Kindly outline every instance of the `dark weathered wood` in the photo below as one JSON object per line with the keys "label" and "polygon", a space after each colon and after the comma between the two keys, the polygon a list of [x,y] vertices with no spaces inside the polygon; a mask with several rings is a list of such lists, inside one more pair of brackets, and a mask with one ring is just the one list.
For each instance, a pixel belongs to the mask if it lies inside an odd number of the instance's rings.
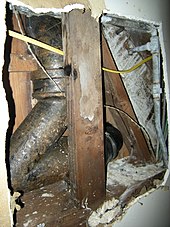
{"label": "dark weathered wood", "polygon": [[76,207],[74,202],[69,191],[68,190],[67,185],[63,180],[58,182],[41,188],[36,190],[34,190],[24,194],[21,199],[24,204],[24,206],[21,210],[17,212],[17,226],[20,227],[26,226],[26,225],[31,227],[43,225],[47,227],[67,227],[86,226],[87,219],[90,214],[90,209],[84,209]]}
{"label": "dark weathered wood", "polygon": [[28,72],[35,71],[37,68],[36,62],[34,61],[33,60],[28,54],[23,55],[19,53],[18,54],[16,53],[11,53],[10,58],[9,72]]}
{"label": "dark weathered wood", "polygon": [[[15,38],[12,38],[11,47],[10,59],[9,72],[29,72],[37,70],[37,64],[33,57],[29,52],[27,46],[25,42]],[[12,20],[13,25],[13,29],[16,31],[21,32],[19,26],[18,28],[18,23],[16,18],[15,15],[13,15]]]}
{"label": "dark weathered wood", "polygon": [[31,110],[32,109],[31,100],[31,90],[30,75],[29,73],[25,73],[23,72],[19,73],[15,72],[17,73],[10,73],[10,84],[12,88],[13,96],[15,104],[15,108],[16,116],[15,120],[14,131],[15,131],[28,114]]}
{"label": "dark weathered wood", "polygon": [[70,65],[71,69],[70,82],[68,88],[68,110],[69,129],[70,165],[70,175],[71,183],[77,199],[83,204],[91,206],[101,201],[105,195],[105,175],[104,156],[103,133],[103,114],[102,91],[101,65],[100,46],[100,38],[99,23],[93,18],[91,16],[90,12],[83,13],[82,11],[74,10],[65,15],[63,21],[63,37],[64,41],[65,65],[68,70]]}
{"label": "dark weathered wood", "polygon": [[[131,160],[137,163],[150,162],[154,161],[154,157],[152,152],[150,151],[144,135],[141,129],[138,125],[138,121],[135,114],[130,101],[122,80],[119,74],[104,72],[105,90],[105,101],[107,105],[113,106],[115,108],[109,110],[113,116],[115,121],[118,128],[123,134],[124,141],[129,152]],[[113,59],[106,41],[104,37],[102,37],[103,66],[112,69],[117,70],[116,66]]]}
{"label": "dark weathered wood", "polygon": [[[37,65],[35,61],[30,54],[29,56],[27,46],[23,41],[13,38],[11,43],[10,64],[8,69],[9,73],[10,85],[12,89],[12,93],[15,104],[15,123],[13,131],[15,131],[31,110],[32,109],[31,98],[32,89],[31,88],[30,73],[31,71],[35,71],[37,69]],[[13,16],[13,26],[15,31],[20,31],[15,16]]]}

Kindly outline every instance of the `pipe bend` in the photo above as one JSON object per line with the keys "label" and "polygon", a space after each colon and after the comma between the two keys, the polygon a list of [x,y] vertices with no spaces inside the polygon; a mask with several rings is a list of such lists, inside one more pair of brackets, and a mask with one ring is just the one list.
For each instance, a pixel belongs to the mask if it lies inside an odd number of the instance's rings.
{"label": "pipe bend", "polygon": [[[61,136],[66,127],[66,116],[67,112],[66,99],[63,93],[65,93],[66,79],[64,76],[63,63],[63,56],[53,53],[37,47],[32,47],[33,52],[42,65],[50,76],[48,77],[41,68],[34,72],[32,76],[33,86],[33,95],[38,101],[38,102],[19,127],[11,137],[10,148],[10,170],[12,187],[22,190],[24,183],[28,186],[27,190],[28,192],[30,186],[25,180],[31,171],[35,170],[42,157],[45,159],[45,155],[49,149]],[[34,16],[26,19],[26,26],[27,34],[35,38],[48,44],[62,49],[62,35],[61,20],[48,16]],[[51,83],[50,77],[55,80],[55,84]]]}

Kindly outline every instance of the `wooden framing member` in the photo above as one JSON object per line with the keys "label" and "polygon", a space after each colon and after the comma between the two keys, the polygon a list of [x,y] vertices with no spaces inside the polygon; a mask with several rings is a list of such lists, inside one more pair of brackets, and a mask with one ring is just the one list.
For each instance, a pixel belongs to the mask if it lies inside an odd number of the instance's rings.
{"label": "wooden framing member", "polygon": [[102,201],[105,196],[105,174],[104,155],[103,132],[103,114],[102,91],[101,65],[100,44],[100,37],[99,24],[91,15],[89,11],[84,12],[76,10],[74,10],[69,13],[64,15],[63,20],[63,41],[65,57],[65,69],[67,76],[70,72],[70,82],[68,86],[68,110],[69,140],[70,162],[70,178],[75,197],[81,202],[82,206],[96,207]]}
{"label": "wooden framing member", "polygon": [[[10,92],[13,97],[10,97],[9,102],[11,106],[11,120],[14,121],[14,116],[15,118],[15,122],[14,126],[13,131],[14,132],[32,109],[32,105],[31,94],[32,92],[31,88],[30,73],[33,71],[37,70],[37,64],[30,53],[29,54],[27,46],[23,41],[13,38],[12,37],[11,47],[9,68],[3,73],[7,74],[5,75],[5,79],[6,83],[9,83],[8,78],[8,73],[9,75],[10,85],[7,86],[7,90]],[[20,32],[17,21],[15,15],[13,15],[12,20],[13,25],[14,29],[15,30]]]}

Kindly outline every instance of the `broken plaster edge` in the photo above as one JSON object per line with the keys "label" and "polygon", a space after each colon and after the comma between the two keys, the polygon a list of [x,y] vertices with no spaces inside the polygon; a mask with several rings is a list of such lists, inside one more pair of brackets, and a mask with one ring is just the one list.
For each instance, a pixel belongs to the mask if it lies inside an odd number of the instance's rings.
{"label": "broken plaster edge", "polygon": [[[166,99],[169,100],[170,100],[170,96],[169,92],[168,81],[167,58],[167,55],[165,50],[164,41],[165,40],[164,37],[162,26],[162,22],[161,21],[159,22],[152,20],[145,19],[143,18],[139,18],[135,16],[127,15],[122,15],[121,13],[117,13],[115,14],[111,12],[108,10],[104,10],[103,13],[112,15],[116,17],[133,20],[138,21],[140,21],[154,25],[158,27],[159,38],[160,42],[161,50],[163,58],[163,64],[162,62],[164,73],[165,89],[166,95]],[[121,221],[127,213],[131,207],[132,207],[136,204],[143,198],[147,197],[159,189],[166,187],[168,179],[170,175],[170,158],[169,160],[168,167],[164,175],[162,182],[158,185],[156,185],[156,188],[153,188],[150,190],[141,195],[138,196],[128,203],[127,205],[123,210],[122,214],[115,219],[115,220],[110,222],[107,226],[112,226],[112,224],[115,224],[121,222]],[[104,23],[105,23],[109,22],[110,18],[104,17],[101,22]],[[167,100],[167,106],[168,104],[167,110],[168,112],[169,114],[170,113],[170,105],[168,101]],[[168,115],[168,122],[170,122],[170,114]],[[168,130],[170,136],[170,127]],[[170,142],[168,143],[169,147],[170,147]]]}
{"label": "broken plaster edge", "polygon": [[6,26],[5,22],[6,18],[6,10],[5,5],[6,7],[6,2],[7,1],[3,0],[1,1],[0,18],[1,33],[0,52],[0,68],[1,72],[0,75],[1,79],[0,84],[0,104],[1,102],[0,121],[1,126],[0,129],[0,142],[1,140],[0,147],[0,183],[1,181],[0,188],[0,205],[1,203],[0,212],[0,226],[5,226],[12,227],[13,225],[13,214],[10,205],[10,190],[8,186],[8,180],[6,162],[6,153],[5,155],[6,147],[6,135],[8,127],[9,117],[8,104],[7,102],[5,90],[3,85],[2,78],[3,72],[2,74],[4,63],[4,53],[6,37]]}
{"label": "broken plaster edge", "polygon": [[162,188],[162,182],[160,185],[156,185],[156,188],[153,188],[141,195],[137,196],[137,197],[132,199],[123,210],[122,214],[118,217],[117,216],[116,220],[110,223],[109,224],[109,225],[112,224],[110,225],[114,224],[114,225],[122,221],[122,220],[125,216],[131,207],[132,208],[135,204],[140,203],[140,200],[148,196],[157,191],[157,190]]}
{"label": "broken plaster edge", "polygon": [[6,0],[13,5],[23,7],[25,7],[37,14],[46,13],[53,12],[57,14],[57,13],[61,13],[63,12],[67,13],[73,10],[74,9],[79,9],[83,10],[85,8],[84,4],[80,4],[78,3],[66,5],[62,8],[33,8],[33,7],[18,0]]}
{"label": "broken plaster edge", "polygon": [[[23,7],[28,9],[36,14],[43,14],[47,13],[52,12],[55,14],[67,13],[75,9],[83,10],[87,8],[84,4],[78,3],[68,4],[66,5],[62,8],[35,8],[18,0],[7,0],[7,2],[8,2],[15,6]],[[89,6],[88,6],[91,11],[91,16],[98,21],[100,16],[102,15],[104,9],[100,9],[96,11],[92,4],[91,5],[91,1]]]}
{"label": "broken plaster edge", "polygon": [[[131,207],[132,208],[135,204],[140,203],[140,200],[150,195],[160,189],[162,190],[166,190],[166,187],[163,187],[162,184],[157,184],[156,187],[151,189],[143,194],[140,195],[135,198],[135,196],[123,209],[119,203],[119,200],[118,200],[113,197],[109,200],[104,202],[98,209],[92,212],[88,219],[88,223],[90,227],[95,227],[99,225],[99,224],[103,226],[112,226],[122,221],[122,220],[125,216]],[[108,211],[114,211],[114,209],[116,209],[119,208],[118,212],[119,211],[123,211],[121,213],[117,213],[117,216],[113,217],[113,216],[107,215],[109,214]],[[101,221],[100,223],[99,219],[101,219],[97,217],[101,217],[102,220],[102,215],[104,216],[105,214],[106,212],[106,219],[110,218],[108,217],[110,216],[111,221],[109,223],[107,222],[105,223]],[[113,201],[117,201],[115,205],[111,210],[110,207],[111,203],[112,199]],[[105,208],[105,212],[104,210]]]}
{"label": "broken plaster edge", "polygon": [[107,9],[104,9],[103,12],[104,16],[106,14],[107,17],[107,14],[110,15],[120,18],[128,19],[136,21],[140,21],[151,24],[159,26],[161,23],[161,22],[156,21],[148,19],[144,19],[143,17],[138,17],[131,15],[126,14],[128,15],[126,15],[118,12],[114,13],[111,11]]}

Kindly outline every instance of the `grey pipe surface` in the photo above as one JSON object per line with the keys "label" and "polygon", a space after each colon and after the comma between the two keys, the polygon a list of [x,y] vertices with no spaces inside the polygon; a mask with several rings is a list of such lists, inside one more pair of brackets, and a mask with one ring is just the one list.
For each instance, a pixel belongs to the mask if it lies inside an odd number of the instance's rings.
{"label": "grey pipe surface", "polygon": [[23,180],[24,176],[26,176],[35,166],[50,146],[58,139],[59,139],[65,129],[66,111],[66,98],[49,98],[45,99],[39,101],[30,113],[19,127],[15,132],[11,138],[10,155],[10,169],[12,185],[18,185],[16,184]]}
{"label": "grey pipe surface", "polygon": [[61,180],[66,180],[68,177],[68,148],[67,137],[61,137],[61,139],[50,148],[48,149],[44,155],[42,155],[40,159],[30,171],[19,180],[21,181],[13,181],[13,187],[16,191],[18,190],[22,190],[25,192],[39,188],[43,187],[43,186],[51,184]]}
{"label": "grey pipe surface", "polygon": [[166,145],[164,137],[162,130],[161,123],[161,109],[160,100],[161,102],[160,96],[161,92],[160,81],[160,51],[159,42],[156,29],[154,30],[152,34],[151,40],[155,45],[153,49],[151,51],[153,55],[152,57],[153,71],[153,95],[154,105],[155,121],[155,125],[160,146],[162,150],[162,157],[164,165],[166,168],[168,165],[168,154]]}
{"label": "grey pipe surface", "polygon": [[[161,106],[160,104],[161,100],[160,95],[162,91],[160,85],[160,50],[159,39],[157,34],[157,30],[156,28],[152,28],[150,43],[149,41],[147,44],[137,47],[133,48],[129,50],[129,54],[131,54],[134,52],[139,52],[147,50],[151,52],[152,54],[153,75],[153,98],[154,104],[155,122],[155,126],[159,143],[162,150],[162,157],[164,165],[166,168],[168,165],[168,154],[166,145],[164,137],[162,130],[161,123]],[[157,157],[156,157],[158,161],[158,158],[159,154],[156,154]]]}
{"label": "grey pipe surface", "polygon": [[[45,163],[47,163],[51,160],[51,166],[54,166],[53,161],[58,165],[57,160],[57,153],[54,160],[53,152],[51,152],[53,159],[49,156],[48,151],[56,141],[60,138],[66,127],[66,118],[67,114],[66,99],[64,95],[66,84],[66,77],[64,77],[63,62],[63,56],[45,50],[34,46],[32,48],[34,53],[49,75],[48,77],[41,68],[32,73],[33,89],[33,97],[39,101],[12,136],[10,144],[10,170],[12,187],[16,190],[24,190],[28,191],[39,185],[36,180],[38,177],[38,182],[44,182],[46,181],[43,175],[38,170],[43,170]],[[54,47],[62,48],[62,39],[61,20],[46,15],[44,16],[34,16],[26,19],[27,34]],[[33,172],[37,174],[35,179],[31,178]],[[56,180],[60,178],[59,176],[52,177]],[[55,80],[55,84],[49,78],[51,77]],[[50,169],[46,172],[50,177]],[[39,166],[43,166],[43,169]],[[56,176],[57,172],[55,172]]]}

